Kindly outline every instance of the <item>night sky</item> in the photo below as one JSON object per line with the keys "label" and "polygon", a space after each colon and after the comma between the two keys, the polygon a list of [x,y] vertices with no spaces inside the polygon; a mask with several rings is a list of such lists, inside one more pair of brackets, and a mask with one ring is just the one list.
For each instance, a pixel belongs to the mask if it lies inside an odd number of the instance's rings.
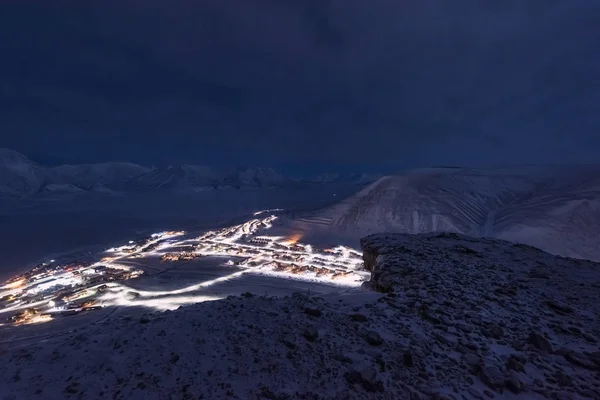
{"label": "night sky", "polygon": [[222,166],[268,166],[291,172],[340,171],[388,171],[428,165],[488,166],[510,164],[598,162],[600,151],[600,2],[595,0],[203,0],[118,0],[53,2],[47,1],[3,1],[0,7],[0,147],[13,148],[42,163],[72,163],[123,160],[149,165],[188,163]]}

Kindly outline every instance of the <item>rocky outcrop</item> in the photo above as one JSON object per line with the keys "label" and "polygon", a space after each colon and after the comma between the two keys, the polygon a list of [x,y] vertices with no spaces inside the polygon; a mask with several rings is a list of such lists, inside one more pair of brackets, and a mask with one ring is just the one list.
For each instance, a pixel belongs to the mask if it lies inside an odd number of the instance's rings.
{"label": "rocky outcrop", "polygon": [[532,247],[493,239],[477,239],[461,235],[443,233],[418,235],[392,234],[378,234],[365,237],[361,241],[366,268],[372,272],[369,287],[386,294],[385,303],[404,318],[406,329],[415,335],[421,355],[434,370],[434,375],[445,385],[451,381],[470,382],[476,386],[463,388],[476,398],[475,391],[483,398],[497,396],[508,391],[529,398],[600,398],[600,367],[597,350],[600,337],[600,263],[554,256]]}

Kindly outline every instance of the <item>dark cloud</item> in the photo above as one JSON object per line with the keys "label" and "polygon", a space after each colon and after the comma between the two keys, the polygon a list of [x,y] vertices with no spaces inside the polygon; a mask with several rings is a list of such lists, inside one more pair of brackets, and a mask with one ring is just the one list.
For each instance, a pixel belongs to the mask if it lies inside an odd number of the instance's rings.
{"label": "dark cloud", "polygon": [[0,124],[4,145],[41,158],[63,161],[124,159],[145,163],[181,162],[268,165],[292,169],[389,169],[432,164],[486,165],[508,163],[596,162],[600,122],[600,56],[599,3],[595,1],[488,1],[308,0],[261,0],[159,1],[123,0],[117,1],[13,3],[3,4],[0,16],[0,44],[3,54],[0,70]]}

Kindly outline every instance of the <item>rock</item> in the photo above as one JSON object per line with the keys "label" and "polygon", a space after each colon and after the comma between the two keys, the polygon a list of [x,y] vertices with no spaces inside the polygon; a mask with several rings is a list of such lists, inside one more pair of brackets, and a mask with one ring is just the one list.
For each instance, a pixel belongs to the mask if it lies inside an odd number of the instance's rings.
{"label": "rock", "polygon": [[322,314],[322,312],[318,309],[307,307],[304,310],[304,312],[308,315],[315,317],[320,317]]}
{"label": "rock", "polygon": [[552,309],[560,314],[568,314],[573,312],[573,309],[567,305],[556,301],[551,299],[547,300],[546,301],[546,305]]}
{"label": "rock", "polygon": [[598,340],[593,336],[585,332],[584,332],[581,334],[584,339],[589,342],[594,344],[598,342]]}
{"label": "rock", "polygon": [[407,350],[403,355],[403,362],[404,366],[409,368],[414,366],[414,363],[413,356],[410,350]]}
{"label": "rock", "polygon": [[456,345],[457,341],[455,336],[450,334],[435,333],[435,336],[438,341],[438,342],[449,345]]}
{"label": "rock", "polygon": [[561,356],[565,356],[573,351],[567,348],[561,347],[559,348],[552,353]]}
{"label": "rock", "polygon": [[544,351],[542,352],[552,353],[553,349],[551,343],[542,335],[536,332],[531,332],[528,338],[528,343],[532,345],[539,350]]}
{"label": "rock", "polygon": [[465,323],[460,322],[455,325],[455,326],[457,329],[462,331],[466,333],[471,333],[473,330],[473,326]]}
{"label": "rock", "polygon": [[498,339],[502,338],[504,336],[504,332],[503,328],[499,326],[500,325],[493,323],[491,323],[486,325],[486,327],[482,330],[485,336],[488,337]]}
{"label": "rock", "polygon": [[507,361],[506,365],[509,370],[513,370],[519,372],[524,372],[525,370],[524,365],[516,358],[512,356],[507,360]]}
{"label": "rock", "polygon": [[597,352],[590,353],[588,357],[589,359],[593,361],[600,366],[600,351],[595,351]]}
{"label": "rock", "polygon": [[521,340],[514,340],[511,342],[511,346],[516,350],[520,351],[524,349],[525,343]]}
{"label": "rock", "polygon": [[505,377],[501,370],[497,366],[493,365],[484,365],[480,371],[480,377],[485,384],[492,389],[499,389],[503,387],[505,383]]}
{"label": "rock", "polygon": [[352,371],[346,372],[344,376],[347,382],[352,385],[355,384],[359,384],[362,382],[362,378],[360,372],[353,370]]}
{"label": "rock", "polygon": [[473,351],[477,351],[479,350],[479,346],[476,344],[471,342],[467,342],[463,344],[465,345],[464,346]]}
{"label": "rock", "polygon": [[374,368],[368,367],[370,368],[363,368],[360,372],[361,379],[363,380],[363,383],[366,382],[372,385],[376,385],[377,381],[377,372]]}
{"label": "rock", "polygon": [[474,320],[478,320],[479,318],[479,314],[473,311],[468,311],[464,313],[464,316],[469,319]]}
{"label": "rock", "polygon": [[572,377],[566,374],[562,370],[558,370],[554,375],[554,377],[557,383],[561,386],[572,386],[573,382]]}
{"label": "rock", "polygon": [[295,337],[291,334],[287,334],[283,337],[282,342],[286,347],[287,347],[291,349],[295,349],[296,347]]}
{"label": "rock", "polygon": [[469,349],[468,349],[463,345],[460,343],[458,343],[455,348],[456,351],[463,354],[469,353]]}
{"label": "rock", "polygon": [[353,321],[360,322],[367,322],[367,318],[365,315],[358,313],[354,313],[356,314],[351,314],[350,317]]}
{"label": "rock", "polygon": [[370,367],[359,370],[353,370],[345,373],[344,376],[347,382],[351,384],[361,384],[363,388],[367,391],[372,392],[381,392],[384,390],[382,382],[378,380],[377,371],[373,368]]}
{"label": "rock", "polygon": [[506,387],[512,392],[516,394],[518,394],[522,392],[524,387],[524,385],[521,381],[517,373],[513,371],[511,371],[506,379],[505,384]]}
{"label": "rock", "polygon": [[596,370],[600,370],[600,365],[590,359],[585,355],[580,353],[570,352],[563,357],[568,361],[577,366],[590,370],[594,371]]}
{"label": "rock", "polygon": [[441,322],[440,318],[435,314],[428,310],[426,310],[422,312],[422,317],[426,320],[430,322],[435,325],[440,324]]}
{"label": "rock", "polygon": [[368,343],[375,346],[381,345],[383,342],[383,340],[377,331],[367,331],[364,336],[364,338],[367,342]]}
{"label": "rock", "polygon": [[336,354],[332,357],[336,360],[345,363],[353,363],[353,361],[351,357],[347,354],[343,353],[338,353],[340,354]]}
{"label": "rock", "polygon": [[466,353],[463,358],[466,364],[471,367],[475,367],[479,365],[481,361],[481,358],[478,356],[472,353]]}
{"label": "rock", "polygon": [[316,328],[312,327],[309,327],[304,330],[303,335],[308,341],[313,342],[318,338],[318,331]]}

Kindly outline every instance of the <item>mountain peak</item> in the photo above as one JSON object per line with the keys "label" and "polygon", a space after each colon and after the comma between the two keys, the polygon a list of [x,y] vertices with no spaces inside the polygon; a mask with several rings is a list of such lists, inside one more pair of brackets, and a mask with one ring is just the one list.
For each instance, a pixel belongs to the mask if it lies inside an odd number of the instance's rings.
{"label": "mountain peak", "polygon": [[0,148],[0,162],[7,164],[8,163],[16,163],[14,162],[23,163],[34,163],[25,156],[21,153],[11,149],[5,148]]}

